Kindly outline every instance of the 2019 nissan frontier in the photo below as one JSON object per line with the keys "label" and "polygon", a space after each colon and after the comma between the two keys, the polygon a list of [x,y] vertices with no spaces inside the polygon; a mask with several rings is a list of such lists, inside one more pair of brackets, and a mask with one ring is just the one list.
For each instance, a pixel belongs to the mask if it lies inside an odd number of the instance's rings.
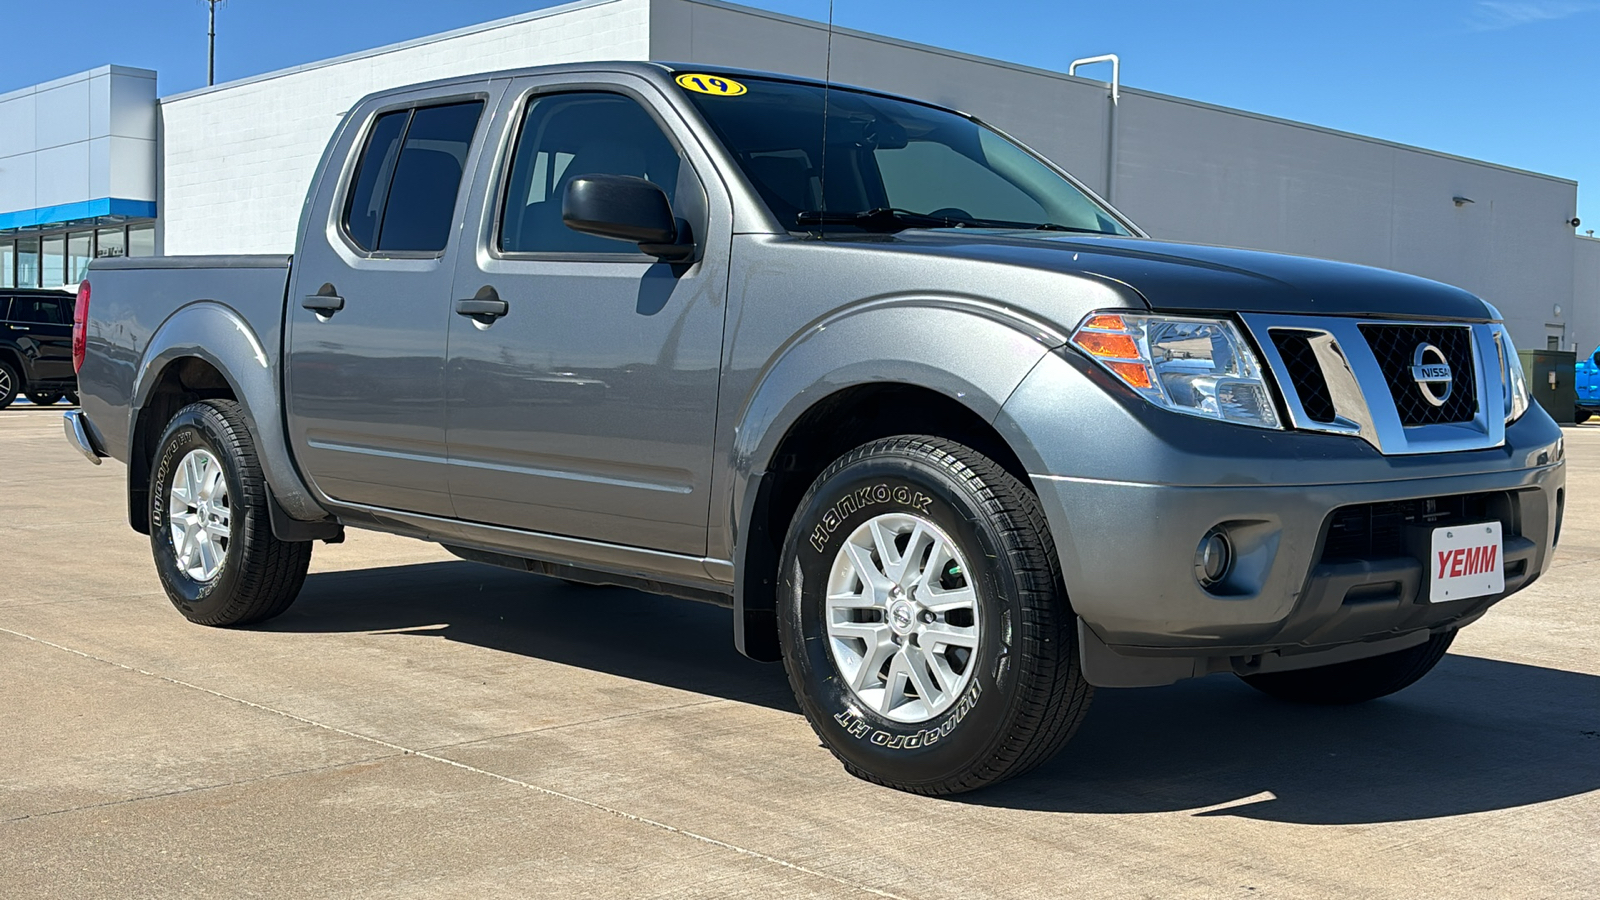
{"label": "2019 nissan frontier", "polygon": [[313,544],[361,527],[436,541],[469,561],[731,605],[737,647],[757,660],[782,660],[809,723],[852,774],[906,790],[941,795],[983,787],[1042,763],[1073,735],[1096,687],[1147,686],[1230,672],[1272,696],[1314,703],[1361,702],[1405,688],[1438,663],[1457,631],[1546,570],[1560,529],[1564,483],[1562,432],[1530,399],[1509,334],[1491,305],[1456,287],[1363,266],[1154,240],[1059,168],[973,117],[916,101],[797,78],[651,62],[541,67],[388,90],[360,101],[340,123],[308,192],[294,255],[95,260],[78,298],[74,342],[83,409],[67,413],[67,435],[87,457],[125,460],[130,524],[149,535],[160,581],[180,613],[199,624],[240,627],[283,613],[302,586]]}

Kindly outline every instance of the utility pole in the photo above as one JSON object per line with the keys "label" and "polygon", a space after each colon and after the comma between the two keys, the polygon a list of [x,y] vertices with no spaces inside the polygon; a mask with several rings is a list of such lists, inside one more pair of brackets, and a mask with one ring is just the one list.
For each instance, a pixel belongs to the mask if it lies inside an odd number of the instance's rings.
{"label": "utility pole", "polygon": [[206,0],[209,8],[208,51],[208,86],[215,85],[215,10],[217,3],[222,0]]}

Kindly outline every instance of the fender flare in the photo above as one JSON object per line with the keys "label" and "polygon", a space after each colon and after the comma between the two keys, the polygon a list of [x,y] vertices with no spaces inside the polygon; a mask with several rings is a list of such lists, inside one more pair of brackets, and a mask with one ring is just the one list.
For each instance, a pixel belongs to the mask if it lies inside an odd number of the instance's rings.
{"label": "fender flare", "polygon": [[941,393],[992,425],[1009,396],[1045,355],[1067,341],[1058,328],[1002,305],[967,297],[892,296],[877,298],[839,309],[807,325],[782,346],[759,375],[737,419],[731,456],[732,482],[728,510],[733,555],[735,644],[742,654],[761,660],[777,660],[775,586],[765,575],[776,570],[776,551],[783,538],[766,531],[774,456],[797,422],[820,402],[849,388],[877,384],[907,384]]}
{"label": "fender flare", "polygon": [[257,453],[273,499],[291,519],[311,523],[330,517],[308,490],[290,455],[282,413],[278,362],[275,348],[269,352],[245,320],[234,309],[213,300],[201,300],[184,305],[172,313],[151,336],[135,372],[128,424],[129,460],[135,459],[139,419],[155,388],[170,365],[188,357],[203,360],[220,373],[239,402],[256,443]]}

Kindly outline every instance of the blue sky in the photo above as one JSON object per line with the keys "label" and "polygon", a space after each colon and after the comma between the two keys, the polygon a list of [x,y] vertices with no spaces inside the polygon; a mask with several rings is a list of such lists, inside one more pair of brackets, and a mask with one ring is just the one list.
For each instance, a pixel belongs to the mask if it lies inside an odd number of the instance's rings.
{"label": "blue sky", "polygon": [[[1121,0],[834,0],[838,25],[1052,69],[1064,69],[1071,58],[1108,52],[1120,53],[1127,85],[1384,138],[1578,180],[1584,231],[1600,223],[1600,0]],[[0,57],[0,92],[109,63],[157,69],[163,95],[202,86],[205,79],[205,3],[201,0],[73,0],[68,13],[61,4],[0,0],[7,36]],[[553,5],[538,0],[228,0],[218,10],[218,80],[228,80]],[[827,0],[744,0],[749,5],[816,19],[827,18]]]}

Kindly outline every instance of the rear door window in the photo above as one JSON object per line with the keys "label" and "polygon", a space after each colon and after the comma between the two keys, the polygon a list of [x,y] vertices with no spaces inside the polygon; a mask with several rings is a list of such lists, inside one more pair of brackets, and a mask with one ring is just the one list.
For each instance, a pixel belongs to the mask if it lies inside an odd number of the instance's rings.
{"label": "rear door window", "polygon": [[12,321],[33,324],[62,325],[70,324],[70,314],[65,307],[65,301],[52,298],[20,297],[13,300]]}
{"label": "rear door window", "polygon": [[386,113],[375,119],[349,190],[344,219],[347,236],[362,249],[372,252],[437,253],[445,249],[454,221],[454,210],[471,144],[484,106],[481,100]]}

